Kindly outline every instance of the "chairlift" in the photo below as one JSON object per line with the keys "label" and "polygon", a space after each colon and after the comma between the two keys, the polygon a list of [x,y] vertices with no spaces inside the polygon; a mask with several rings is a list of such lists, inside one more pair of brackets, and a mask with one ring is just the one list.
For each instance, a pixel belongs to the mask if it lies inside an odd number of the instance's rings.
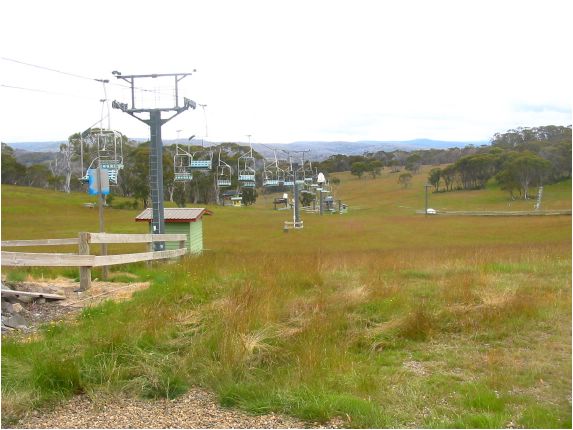
{"label": "chairlift", "polygon": [[279,163],[276,154],[276,149],[275,152],[275,160],[271,163],[267,165],[267,161],[263,160],[264,164],[263,179],[263,187],[273,187],[278,186],[284,184],[285,180],[285,172],[279,167]]}
{"label": "chairlift", "polygon": [[289,160],[281,160],[281,163],[282,161],[284,167],[282,169],[284,176],[284,180],[282,185],[286,186],[284,187],[289,187],[294,185],[294,173],[291,160],[289,156]]}
{"label": "chairlift", "polygon": [[294,184],[294,174],[292,173],[287,173],[286,178],[285,176],[284,186],[293,186]]}
{"label": "chairlift", "polygon": [[252,155],[252,147],[250,152],[244,154],[239,157],[237,161],[238,167],[238,179],[241,184],[241,187],[250,188],[256,188],[255,177],[255,159]]}
{"label": "chairlift", "polygon": [[203,151],[195,151],[192,155],[190,162],[190,167],[192,170],[199,171],[211,170],[212,166],[213,152],[211,151],[207,151],[201,150]]}
{"label": "chairlift", "polygon": [[113,130],[100,130],[96,136],[96,140],[98,148],[98,153],[100,168],[107,170],[120,170],[123,166],[122,139],[121,133]]}
{"label": "chairlift", "polygon": [[[123,160],[123,152],[122,145],[123,135],[118,131],[106,129],[92,129],[90,128],[81,135],[87,137],[93,142],[94,146],[97,150],[97,156],[91,162],[84,176],[79,178],[81,182],[88,183],[88,171],[93,168],[95,162],[97,161],[99,168],[107,171],[110,185],[117,185],[118,181],[118,172],[124,167]],[[83,152],[83,140],[79,143],[82,145],[81,151]]]}
{"label": "chairlift", "polygon": [[221,158],[221,149],[219,149],[219,154],[217,170],[217,185],[220,187],[227,187],[231,186],[231,182],[232,172],[231,166],[225,162]]}
{"label": "chairlift", "polygon": [[314,182],[313,170],[312,169],[312,164],[310,160],[305,160],[304,156],[305,152],[301,152],[301,160],[299,168],[297,170],[297,184],[302,185],[308,185]]}
{"label": "chairlift", "polygon": [[174,180],[177,182],[187,182],[193,180],[193,170],[191,166],[193,159],[193,155],[186,151],[177,144],[176,147],[176,152],[174,156]]}
{"label": "chairlift", "polygon": [[[109,179],[110,185],[117,185],[118,181],[118,172],[124,167],[123,160],[123,135],[119,132],[111,129],[110,118],[109,101],[107,97],[106,80],[101,80],[103,86],[104,98],[100,100],[102,103],[100,126],[99,130],[90,131],[96,143],[97,149],[99,168],[107,171]],[[104,116],[104,102],[107,106],[107,111],[108,125],[106,130],[102,126]]]}

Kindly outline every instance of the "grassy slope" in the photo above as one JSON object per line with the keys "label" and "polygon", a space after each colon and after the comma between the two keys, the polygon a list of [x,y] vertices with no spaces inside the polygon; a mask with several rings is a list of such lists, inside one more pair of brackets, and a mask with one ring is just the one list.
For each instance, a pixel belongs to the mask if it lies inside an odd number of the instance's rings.
{"label": "grassy slope", "polygon": [[[218,392],[222,402],[256,412],[274,410],[318,420],[340,415],[356,427],[503,427],[511,422],[528,427],[566,427],[571,425],[571,217],[499,218],[427,217],[412,214],[423,205],[423,174],[415,176],[412,189],[400,189],[395,176],[385,172],[382,178],[357,180],[344,173],[336,194],[351,205],[348,215],[303,215],[305,230],[284,234],[280,227],[290,214],[272,211],[272,197],[260,198],[257,206],[244,208],[214,208],[215,214],[204,222],[206,247],[213,250],[177,265],[165,265],[149,272],[136,265],[129,269],[155,281],[152,288],[137,295],[131,303],[111,304],[85,312],[74,327],[48,326],[43,337],[24,344],[3,342],[3,407],[5,415],[16,416],[23,408],[81,391],[97,396],[99,391],[118,390],[151,396],[174,396],[191,384],[207,385]],[[38,190],[2,187],[2,239],[76,236],[77,231],[97,229],[97,212],[81,207],[86,195],[65,196]],[[431,194],[430,206],[439,209],[507,209],[507,197],[493,188],[481,191]],[[108,232],[143,232],[146,226],[132,222],[137,211],[107,211]],[[544,208],[568,208],[571,204],[571,181],[544,188]],[[530,209],[532,202],[512,202],[511,210]],[[51,216],[38,219],[38,206]]]}

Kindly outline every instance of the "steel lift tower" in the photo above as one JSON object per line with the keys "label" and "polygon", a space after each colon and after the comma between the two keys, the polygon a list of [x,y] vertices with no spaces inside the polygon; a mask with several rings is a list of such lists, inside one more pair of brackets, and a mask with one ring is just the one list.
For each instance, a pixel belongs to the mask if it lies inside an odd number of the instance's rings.
{"label": "steel lift tower", "polygon": [[[131,107],[126,103],[121,103],[114,100],[111,107],[120,110],[147,124],[150,128],[150,186],[153,218],[152,223],[152,234],[164,234],[165,229],[164,224],[163,163],[163,146],[161,136],[161,126],[189,108],[196,109],[196,103],[192,100],[183,98],[183,106],[179,106],[178,82],[192,73],[136,75],[123,75],[119,72],[113,71],[116,78],[126,81],[131,86]],[[136,79],[154,78],[165,78],[169,77],[173,78],[175,106],[154,108],[139,108],[135,106],[135,90],[139,89],[134,84]],[[165,242],[155,242],[155,251],[165,250]],[[171,112],[171,116],[162,119],[162,112]],[[149,114],[147,118],[138,115]]]}

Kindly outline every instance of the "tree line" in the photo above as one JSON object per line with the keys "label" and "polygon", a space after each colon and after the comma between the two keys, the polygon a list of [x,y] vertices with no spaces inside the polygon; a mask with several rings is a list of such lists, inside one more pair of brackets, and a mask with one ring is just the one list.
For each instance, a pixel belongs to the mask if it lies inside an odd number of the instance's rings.
{"label": "tree line", "polygon": [[317,164],[319,170],[325,172],[335,172],[348,171],[359,178],[366,176],[375,179],[383,168],[387,168],[392,173],[398,173],[398,182],[404,187],[408,187],[413,174],[417,173],[421,165],[438,165],[449,164],[445,167],[436,167],[431,170],[428,179],[435,192],[442,192],[460,190],[472,190],[484,188],[487,182],[493,179],[513,198],[529,198],[531,187],[557,182],[571,177],[572,127],[550,125],[530,128],[523,127],[494,134],[489,145],[469,145],[463,148],[417,150],[408,152],[403,150],[385,151],[348,156],[337,154]]}
{"label": "tree line", "polygon": [[[392,173],[399,173],[397,181],[407,188],[413,175],[417,173],[422,165],[449,165],[445,167],[436,167],[430,171],[428,180],[436,192],[479,189],[484,187],[492,178],[514,198],[529,198],[529,188],[545,183],[550,183],[571,177],[571,126],[550,126],[519,128],[495,134],[488,145],[477,146],[469,145],[463,148],[436,149],[408,151],[381,151],[350,156],[338,154],[320,162],[313,163],[313,167],[326,174],[347,171],[360,178],[366,176],[375,179],[385,167]],[[79,179],[83,174],[81,166],[85,169],[97,155],[97,143],[89,136],[80,138],[80,134],[73,134],[61,145],[57,154],[52,158],[40,157],[41,163],[27,166],[17,161],[13,148],[2,142],[2,183],[48,188],[67,192],[84,190],[85,186]],[[163,155],[164,193],[167,199],[181,206],[186,204],[219,203],[220,193],[216,186],[216,170],[217,158],[220,150],[222,160],[235,168],[239,157],[251,148],[230,142],[206,148],[194,145],[189,148],[189,152],[214,151],[212,171],[195,173],[192,182],[176,182],[174,178],[174,165],[175,145],[165,146]],[[113,195],[132,198],[132,207],[141,202],[145,208],[149,202],[149,142],[139,144],[122,136],[124,167],[120,172],[117,186],[112,188]],[[257,196],[254,190],[249,190],[244,197],[250,202],[254,202]],[[253,150],[258,169],[262,167],[262,156]],[[231,191],[240,188],[236,175],[232,179]],[[258,186],[261,180],[258,175]],[[270,191],[283,190],[279,188]]]}
{"label": "tree line", "polygon": [[462,157],[445,168],[435,168],[430,171],[428,180],[436,192],[441,191],[468,190],[484,188],[489,180],[493,178],[501,188],[509,193],[512,199],[519,198],[528,199],[530,195],[530,188],[571,178],[572,148],[571,126],[545,126],[532,128],[521,128],[509,130],[505,133],[496,133],[491,141],[491,145],[484,151]]}

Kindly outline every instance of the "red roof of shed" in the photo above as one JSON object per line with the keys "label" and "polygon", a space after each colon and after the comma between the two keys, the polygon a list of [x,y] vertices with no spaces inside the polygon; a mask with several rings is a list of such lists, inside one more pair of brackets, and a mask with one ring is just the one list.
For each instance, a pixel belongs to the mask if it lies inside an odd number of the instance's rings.
{"label": "red roof of shed", "polygon": [[[181,222],[194,222],[201,218],[204,215],[213,215],[210,210],[203,208],[164,208],[164,219],[166,223]],[[143,212],[136,216],[135,221],[145,221],[152,222],[152,208],[146,208]]]}

